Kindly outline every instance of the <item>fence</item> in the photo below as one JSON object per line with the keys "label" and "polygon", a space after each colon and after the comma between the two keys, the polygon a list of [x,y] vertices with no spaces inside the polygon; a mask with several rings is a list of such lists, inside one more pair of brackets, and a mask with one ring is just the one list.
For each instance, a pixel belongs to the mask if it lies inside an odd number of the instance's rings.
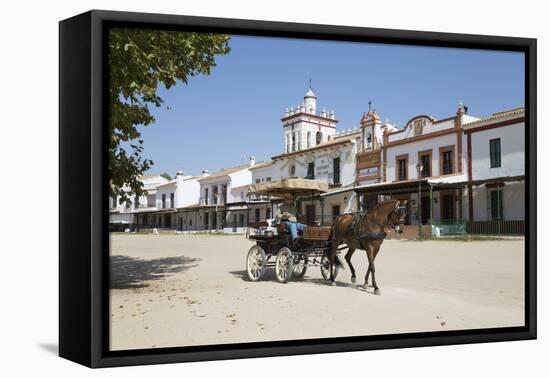
{"label": "fence", "polygon": [[474,235],[507,235],[514,236],[525,235],[525,220],[491,220],[489,221],[470,221],[466,222],[466,233]]}
{"label": "fence", "polygon": [[473,221],[457,222],[453,221],[449,222],[438,222],[432,224],[432,232],[435,236],[444,235],[461,235],[465,234],[474,235],[485,235],[508,236],[523,236],[525,233],[525,220],[487,220],[485,221]]}

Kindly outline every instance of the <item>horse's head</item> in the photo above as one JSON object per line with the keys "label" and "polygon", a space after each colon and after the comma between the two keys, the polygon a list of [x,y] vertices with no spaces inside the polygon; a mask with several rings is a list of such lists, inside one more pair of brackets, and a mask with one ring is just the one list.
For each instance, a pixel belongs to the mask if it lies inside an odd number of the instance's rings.
{"label": "horse's head", "polygon": [[389,219],[389,224],[397,233],[402,233],[405,221],[407,205],[407,201],[405,200],[403,201],[398,201],[395,207],[391,213]]}

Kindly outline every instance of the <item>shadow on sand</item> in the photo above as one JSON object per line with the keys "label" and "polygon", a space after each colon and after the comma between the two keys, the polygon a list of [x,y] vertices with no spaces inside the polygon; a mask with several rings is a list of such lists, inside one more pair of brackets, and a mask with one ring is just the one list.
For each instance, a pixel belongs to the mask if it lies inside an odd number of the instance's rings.
{"label": "shadow on sand", "polygon": [[183,256],[146,260],[119,255],[115,255],[110,257],[110,289],[117,289],[139,288],[148,286],[147,281],[162,279],[168,275],[184,271],[196,266],[201,259],[195,258],[190,258]]}
{"label": "shadow on sand", "polygon": [[[321,286],[331,287],[330,282],[321,278],[311,278],[306,275],[303,279],[292,278],[290,282],[300,282],[300,281],[304,284],[311,284]],[[339,281],[335,281],[336,287],[346,287],[352,289],[359,290],[365,292],[365,293],[374,295],[374,289],[369,284],[369,289],[365,289],[362,284],[350,283],[343,282]],[[275,275],[274,269],[267,269],[262,278],[261,281],[266,281],[277,282]],[[240,279],[244,281],[251,282],[248,278],[247,272],[244,270],[237,271],[233,271],[229,272],[231,274]]]}

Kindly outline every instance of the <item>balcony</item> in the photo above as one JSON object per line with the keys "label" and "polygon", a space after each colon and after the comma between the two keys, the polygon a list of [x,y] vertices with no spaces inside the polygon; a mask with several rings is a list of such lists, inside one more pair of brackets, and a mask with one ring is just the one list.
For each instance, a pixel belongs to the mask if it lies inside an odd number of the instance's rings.
{"label": "balcony", "polygon": [[199,202],[200,206],[210,206],[221,205],[225,205],[226,201],[224,197],[219,197],[216,202],[216,198],[212,197],[200,197]]}

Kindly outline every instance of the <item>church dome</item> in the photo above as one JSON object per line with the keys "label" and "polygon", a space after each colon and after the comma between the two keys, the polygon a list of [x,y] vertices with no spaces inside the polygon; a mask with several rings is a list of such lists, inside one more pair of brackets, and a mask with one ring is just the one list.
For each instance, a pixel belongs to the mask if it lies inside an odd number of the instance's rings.
{"label": "church dome", "polygon": [[311,87],[310,87],[306,93],[304,97],[304,99],[308,98],[312,98],[317,99],[317,97],[313,91]]}

